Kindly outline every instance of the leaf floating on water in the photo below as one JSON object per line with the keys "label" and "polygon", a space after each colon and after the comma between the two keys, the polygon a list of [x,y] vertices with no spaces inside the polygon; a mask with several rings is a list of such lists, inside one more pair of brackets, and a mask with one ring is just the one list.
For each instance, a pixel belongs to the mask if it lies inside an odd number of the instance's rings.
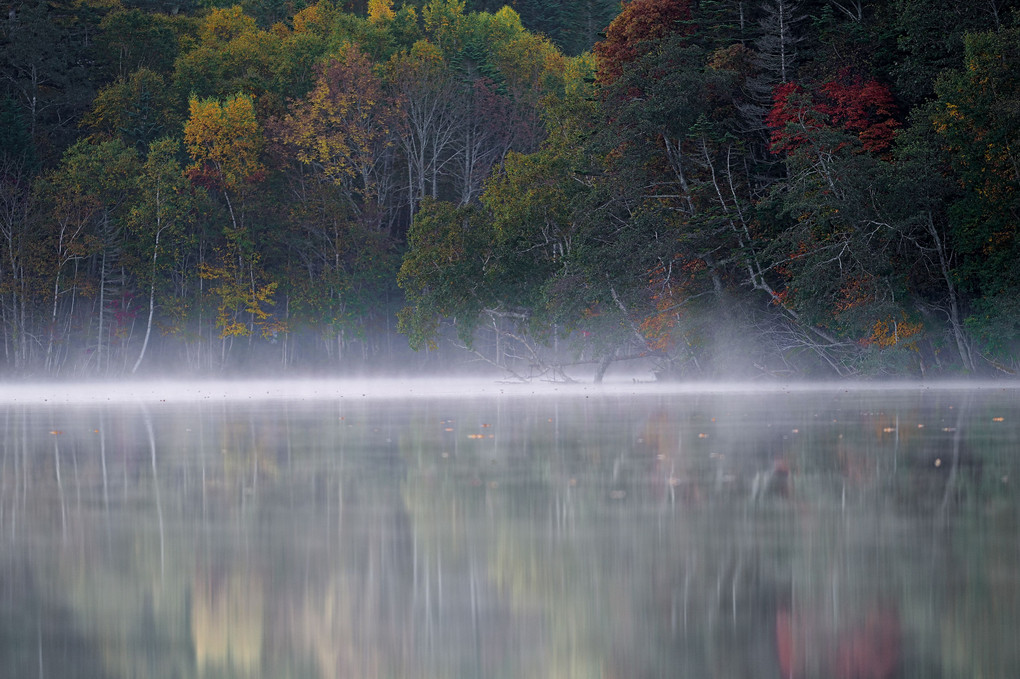
{"label": "leaf floating on water", "polygon": [[63,431],[61,430],[51,430],[49,433],[49,434],[54,435],[59,435],[63,434]]}
{"label": "leaf floating on water", "polygon": [[481,424],[482,429],[483,428],[488,428],[492,426],[492,425],[488,423],[485,423]]}

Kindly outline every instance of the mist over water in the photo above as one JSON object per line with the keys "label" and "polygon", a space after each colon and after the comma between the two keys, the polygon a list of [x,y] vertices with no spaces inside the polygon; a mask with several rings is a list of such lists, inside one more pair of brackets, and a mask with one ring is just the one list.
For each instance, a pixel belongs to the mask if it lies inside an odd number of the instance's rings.
{"label": "mist over water", "polygon": [[538,380],[525,382],[487,377],[361,378],[229,379],[179,380],[172,379],[63,382],[31,382],[0,384],[0,403],[89,403],[228,401],[318,401],[349,398],[425,398],[517,397],[583,395],[726,394],[759,394],[906,391],[996,391],[1020,389],[1020,384],[1013,381],[911,381],[869,382],[865,381],[793,382],[722,380],[656,382],[650,373],[612,377],[599,385],[584,381],[552,381]]}
{"label": "mist over water", "polygon": [[667,386],[620,379],[603,385],[455,380],[355,380],[172,382],[21,386],[0,391],[0,676],[121,677],[527,677],[540,676],[860,677],[1019,676],[1020,656],[1014,637],[1020,614],[1018,458],[1020,410],[1013,386],[699,384]]}

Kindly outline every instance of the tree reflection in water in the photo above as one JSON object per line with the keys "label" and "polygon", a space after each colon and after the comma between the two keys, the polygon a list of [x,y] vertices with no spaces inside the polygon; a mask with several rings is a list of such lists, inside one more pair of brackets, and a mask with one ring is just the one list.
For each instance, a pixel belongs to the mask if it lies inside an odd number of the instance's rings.
{"label": "tree reflection in water", "polygon": [[1013,487],[1018,417],[1012,392],[909,391],[749,395],[590,395],[569,397],[241,402],[115,406],[5,405],[0,474],[0,676],[125,677],[532,677],[838,677],[1020,676],[1020,657],[1012,636],[1020,614],[1020,590],[1016,571],[1018,499]]}

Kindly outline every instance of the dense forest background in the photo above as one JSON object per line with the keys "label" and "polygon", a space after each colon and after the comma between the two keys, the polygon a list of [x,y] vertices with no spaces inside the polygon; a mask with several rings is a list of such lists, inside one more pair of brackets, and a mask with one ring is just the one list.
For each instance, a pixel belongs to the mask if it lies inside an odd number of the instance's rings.
{"label": "dense forest background", "polygon": [[636,0],[620,5],[612,0],[357,2],[250,0],[234,6],[214,0],[39,0],[9,3],[0,25],[0,371],[7,376],[113,376],[137,372],[344,371],[445,368],[472,358],[521,377],[558,377],[583,364],[599,379],[612,361],[641,357],[665,377],[1013,374],[1018,367],[1020,311],[1020,2],[1013,0]]}

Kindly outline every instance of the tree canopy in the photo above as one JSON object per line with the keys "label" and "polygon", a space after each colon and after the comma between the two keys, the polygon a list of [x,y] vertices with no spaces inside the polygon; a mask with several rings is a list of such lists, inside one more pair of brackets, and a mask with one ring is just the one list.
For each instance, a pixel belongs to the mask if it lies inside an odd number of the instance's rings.
{"label": "tree canopy", "polygon": [[1020,321],[1018,107],[1020,3],[1002,0],[964,9],[957,2],[792,0],[633,0],[623,3],[454,0],[163,5],[88,1],[15,3],[0,33],[0,364],[6,374],[109,375],[175,365],[191,371],[361,369],[391,361],[427,368],[475,358],[525,380],[538,374],[564,380],[580,364],[599,379],[614,361],[641,359],[663,376],[1004,374],[1016,371]]}

